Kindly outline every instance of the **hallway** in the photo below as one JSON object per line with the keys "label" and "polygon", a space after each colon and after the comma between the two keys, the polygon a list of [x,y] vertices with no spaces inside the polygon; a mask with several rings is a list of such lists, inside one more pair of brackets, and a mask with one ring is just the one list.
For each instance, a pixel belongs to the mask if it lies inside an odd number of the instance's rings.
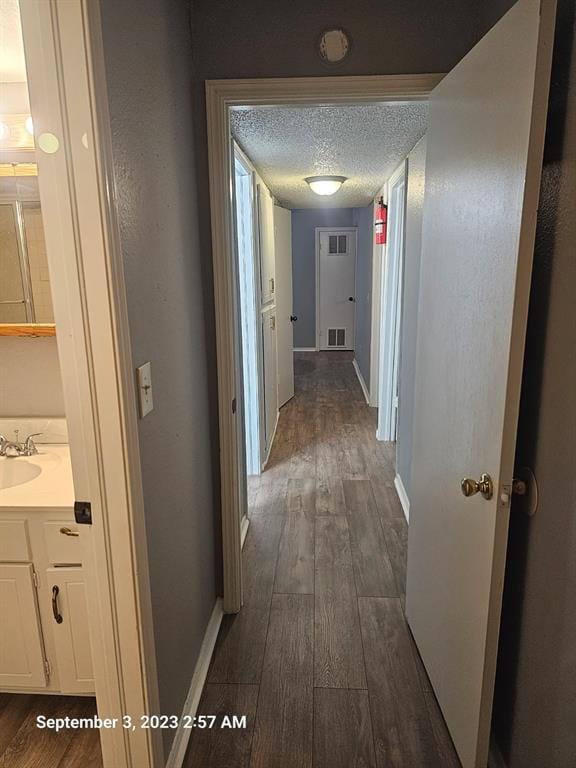
{"label": "hallway", "polygon": [[[224,618],[197,715],[219,715],[214,728],[193,731],[185,763],[186,768],[361,768],[448,768],[459,765],[433,694],[403,616],[407,527],[394,487],[394,446],[375,440],[376,414],[366,404],[352,364],[352,352],[295,353],[295,397],[282,409],[268,469],[249,486],[250,526],[244,548],[244,607],[239,615]],[[246,729],[221,728],[222,715],[247,717]]]}

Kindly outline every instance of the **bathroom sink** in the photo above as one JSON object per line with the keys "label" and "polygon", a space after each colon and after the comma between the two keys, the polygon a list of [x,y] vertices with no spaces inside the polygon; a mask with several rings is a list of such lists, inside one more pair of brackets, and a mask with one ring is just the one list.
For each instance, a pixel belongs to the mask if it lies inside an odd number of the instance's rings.
{"label": "bathroom sink", "polygon": [[29,457],[0,457],[0,507],[37,509],[49,507],[66,508],[74,505],[74,492],[71,468],[69,446],[62,444],[42,444],[37,446],[39,452]]}
{"label": "bathroom sink", "polygon": [[4,489],[9,488],[26,483],[34,479],[40,475],[43,467],[38,464],[32,463],[25,458],[21,457],[16,458],[4,458],[0,459],[0,489]]}

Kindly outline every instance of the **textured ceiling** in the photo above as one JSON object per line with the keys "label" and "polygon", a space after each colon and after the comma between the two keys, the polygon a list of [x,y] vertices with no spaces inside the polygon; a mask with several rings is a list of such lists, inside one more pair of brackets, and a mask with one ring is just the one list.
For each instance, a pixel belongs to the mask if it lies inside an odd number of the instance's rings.
{"label": "textured ceiling", "polygon": [[19,82],[26,82],[26,71],[18,0],[0,0],[0,82],[6,83]]}
{"label": "textured ceiling", "polygon": [[[428,105],[422,102],[337,106],[240,108],[232,111],[231,119],[233,135],[255,166],[272,193],[280,203],[290,208],[333,207],[358,207],[368,205],[381,186],[424,133],[427,127]],[[312,193],[303,179],[313,175],[341,175],[349,178],[334,196],[320,197]]]}

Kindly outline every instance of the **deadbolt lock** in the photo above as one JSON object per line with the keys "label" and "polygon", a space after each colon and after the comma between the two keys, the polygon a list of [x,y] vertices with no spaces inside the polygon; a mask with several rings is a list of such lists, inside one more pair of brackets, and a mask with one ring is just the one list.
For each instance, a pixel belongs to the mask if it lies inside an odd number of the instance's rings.
{"label": "deadbolt lock", "polygon": [[493,482],[491,477],[487,473],[483,473],[479,481],[468,478],[464,478],[461,482],[461,489],[464,496],[469,497],[474,495],[480,492],[486,500],[490,500],[493,495]]}

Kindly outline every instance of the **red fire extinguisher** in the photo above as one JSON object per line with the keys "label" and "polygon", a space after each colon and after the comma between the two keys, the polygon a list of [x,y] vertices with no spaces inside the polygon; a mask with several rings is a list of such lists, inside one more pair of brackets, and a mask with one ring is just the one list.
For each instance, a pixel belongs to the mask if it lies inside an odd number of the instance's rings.
{"label": "red fire extinguisher", "polygon": [[382,244],[386,244],[387,240],[387,207],[384,203],[382,195],[378,200],[376,209],[375,226],[375,243],[380,245]]}

